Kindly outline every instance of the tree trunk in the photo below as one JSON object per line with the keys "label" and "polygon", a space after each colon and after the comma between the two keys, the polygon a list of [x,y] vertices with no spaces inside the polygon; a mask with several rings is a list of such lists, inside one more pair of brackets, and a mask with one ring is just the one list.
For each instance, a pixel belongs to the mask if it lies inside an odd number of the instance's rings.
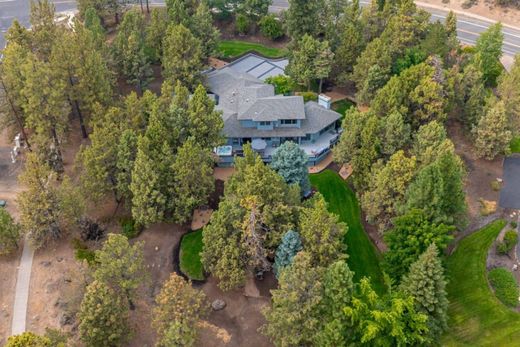
{"label": "tree trunk", "polygon": [[140,0],[140,2],[141,12],[144,13],[143,0]]}
{"label": "tree trunk", "polygon": [[119,14],[116,10],[115,15],[115,23],[116,25],[119,24]]}
{"label": "tree trunk", "polygon": [[150,13],[149,4],[149,0],[146,0],[146,5],[147,13],[149,14]]}
{"label": "tree trunk", "polygon": [[[82,134],[82,136],[85,140],[88,136],[84,122],[84,120],[77,99],[74,99],[73,102],[69,99],[69,102],[76,116],[78,117]],[[74,83],[72,78],[69,74],[69,83],[72,88],[74,87]]]}
{"label": "tree trunk", "polygon": [[319,94],[323,93],[322,92],[323,78],[320,78],[319,87]]}
{"label": "tree trunk", "polygon": [[0,82],[4,91],[7,100],[16,120],[16,122],[25,141],[30,152],[31,151],[32,153],[32,150],[29,142],[28,137],[25,131],[24,125],[20,116],[13,102],[9,96],[7,89],[3,81],[0,78]]}

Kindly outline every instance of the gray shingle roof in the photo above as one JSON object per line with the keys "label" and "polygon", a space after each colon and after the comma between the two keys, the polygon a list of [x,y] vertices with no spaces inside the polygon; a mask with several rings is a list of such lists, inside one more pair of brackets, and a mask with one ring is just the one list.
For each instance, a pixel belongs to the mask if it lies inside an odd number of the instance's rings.
{"label": "gray shingle roof", "polygon": [[232,67],[235,71],[249,74],[263,81],[269,76],[283,75],[286,67],[288,63],[288,59],[284,58],[280,59],[273,59],[265,58],[253,53],[248,53],[227,65],[228,67]]}
{"label": "gray shingle roof", "polygon": [[274,121],[282,119],[305,119],[305,112],[304,108],[303,97],[299,96],[276,96],[272,97],[266,97],[257,99],[251,106],[244,111],[239,113],[237,118],[240,120],[246,120],[250,119],[256,121]]}

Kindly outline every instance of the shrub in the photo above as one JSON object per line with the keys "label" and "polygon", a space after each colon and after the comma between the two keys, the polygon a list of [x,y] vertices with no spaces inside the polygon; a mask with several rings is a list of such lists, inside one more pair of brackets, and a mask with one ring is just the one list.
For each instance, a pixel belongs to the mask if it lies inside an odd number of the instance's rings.
{"label": "shrub", "polygon": [[259,21],[260,29],[263,35],[267,37],[272,40],[276,40],[284,35],[283,27],[281,21],[276,18],[274,14],[270,14],[265,16]]}
{"label": "shrub", "polygon": [[128,217],[126,217],[120,219],[120,224],[122,228],[122,234],[128,238],[129,239],[135,238],[139,235],[141,231],[141,227],[139,227],[133,219]]}
{"label": "shrub", "polygon": [[495,180],[491,182],[491,188],[495,191],[499,191],[501,188],[501,183]]}
{"label": "shrub", "polygon": [[300,92],[299,95],[300,95],[304,98],[304,102],[313,101],[317,101],[318,99],[318,94],[311,91],[307,91],[305,92]]}
{"label": "shrub", "polygon": [[488,277],[492,287],[493,287],[496,296],[501,302],[507,306],[511,307],[515,307],[518,305],[519,291],[517,282],[513,275],[510,271],[505,268],[496,268],[488,272]]}
{"label": "shrub", "polygon": [[250,21],[246,16],[242,14],[238,14],[236,17],[235,22],[235,26],[238,33],[242,34],[246,34],[250,31],[249,30],[251,24]]}
{"label": "shrub", "polygon": [[291,94],[294,90],[296,86],[295,82],[288,76],[282,75],[276,75],[278,76],[273,76],[269,77],[264,81],[267,83],[272,84],[275,88],[275,93],[278,94],[288,95]]}
{"label": "shrub", "polygon": [[502,242],[498,242],[497,247],[497,252],[501,254],[506,254],[510,252],[515,246],[516,245],[518,240],[518,236],[517,232],[513,230],[510,230],[505,233],[504,238]]}
{"label": "shrub", "polygon": [[94,264],[95,264],[96,260],[95,259],[95,253],[94,251],[89,249],[81,240],[77,239],[73,239],[73,245],[75,252],[75,258],[80,261],[86,260],[89,265],[90,266]]}
{"label": "shrub", "polygon": [[516,229],[518,224],[517,223],[516,221],[511,221],[510,224],[511,228]]}
{"label": "shrub", "polygon": [[101,239],[104,235],[106,230],[103,228],[96,222],[87,217],[82,217],[78,223],[80,231],[80,235],[83,241],[92,240],[97,241]]}

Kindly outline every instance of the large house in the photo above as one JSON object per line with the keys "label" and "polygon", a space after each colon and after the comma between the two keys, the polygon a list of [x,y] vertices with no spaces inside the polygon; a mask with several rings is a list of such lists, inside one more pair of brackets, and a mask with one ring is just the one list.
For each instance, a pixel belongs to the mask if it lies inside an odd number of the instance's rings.
{"label": "large house", "polygon": [[[236,68],[234,63],[240,63],[243,68],[244,60],[229,64],[222,68],[207,73],[207,85],[210,92],[214,95],[216,106],[222,113],[224,124],[224,134],[227,139],[227,145],[220,147],[216,151],[220,158],[219,165],[228,166],[232,164],[234,156],[242,154],[242,145],[250,142],[254,150],[260,153],[264,161],[271,162],[271,156],[278,146],[286,141],[296,142],[309,156],[308,165],[315,165],[325,158],[333,145],[337,142],[340,134],[339,122],[340,116],[337,112],[330,110],[330,101],[325,96],[320,96],[320,103],[310,101],[305,103],[302,96],[293,96],[275,95],[274,87],[242,69]],[[266,64],[265,59],[251,55],[247,57],[261,60],[260,64]],[[251,66],[251,70],[255,70],[255,66]]]}

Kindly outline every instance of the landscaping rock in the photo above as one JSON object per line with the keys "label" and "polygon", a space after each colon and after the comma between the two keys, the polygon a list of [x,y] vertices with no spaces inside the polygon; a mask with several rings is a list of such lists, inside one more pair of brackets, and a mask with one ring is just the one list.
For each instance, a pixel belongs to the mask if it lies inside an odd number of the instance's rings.
{"label": "landscaping rock", "polygon": [[52,264],[51,263],[50,261],[43,261],[39,263],[44,267],[48,267]]}
{"label": "landscaping rock", "polygon": [[65,258],[61,257],[57,257],[56,261],[57,259],[57,263],[58,262],[64,261],[62,260]]}
{"label": "landscaping rock", "polygon": [[215,311],[219,311],[225,308],[226,306],[226,302],[224,300],[220,299],[217,299],[213,301],[211,305],[213,310]]}

